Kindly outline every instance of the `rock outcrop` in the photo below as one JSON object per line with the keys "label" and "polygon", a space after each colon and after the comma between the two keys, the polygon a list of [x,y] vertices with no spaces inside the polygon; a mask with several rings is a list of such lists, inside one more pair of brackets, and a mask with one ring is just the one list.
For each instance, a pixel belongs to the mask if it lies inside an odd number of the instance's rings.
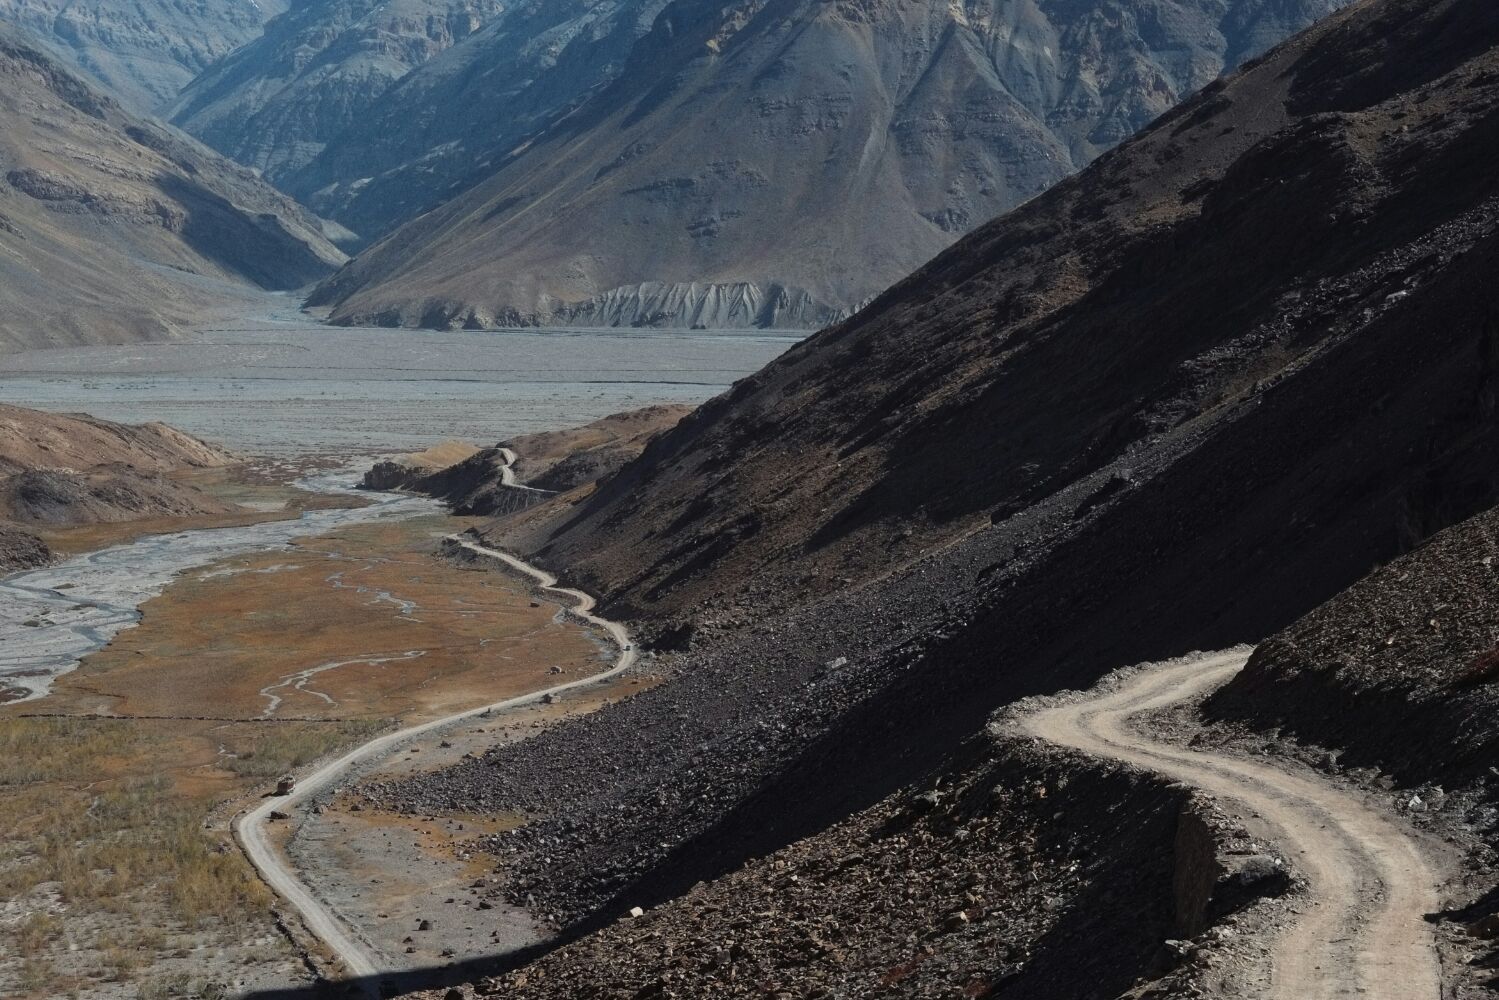
{"label": "rock outcrop", "polygon": [[125,466],[106,466],[82,472],[56,469],[30,469],[0,480],[0,514],[23,526],[56,526],[123,522],[159,517],[185,517],[208,514],[226,514],[236,509],[233,505],[216,499],[191,486]]}
{"label": "rock outcrop", "polygon": [[[1217,3],[1110,0],[1103,2],[850,3],[672,0],[628,51],[615,78],[523,135],[487,124],[470,129],[465,111],[450,131],[434,124],[429,95],[444,94],[443,108],[467,108],[469,94],[422,83],[459,81],[457,59],[506,65],[509,50],[483,47],[501,39],[500,23],[424,67],[382,99],[389,125],[368,143],[350,133],[336,141],[343,170],[289,187],[366,235],[376,232],[333,203],[341,196],[387,204],[393,182],[427,193],[412,208],[443,204],[383,239],[316,291],[312,303],[332,306],[334,322],[480,327],[518,323],[819,326],[852,310],[979,224],[1045,190],[1244,59],[1340,5],[1340,0]],[[426,140],[398,170],[383,153],[415,120]]]}
{"label": "rock outcrop", "polygon": [[505,483],[502,471],[506,465],[506,458],[498,448],[485,449],[454,465],[436,471],[417,469],[398,462],[382,461],[366,472],[361,484],[362,488],[374,490],[407,490],[445,501],[453,514],[461,516],[487,516],[517,513],[544,502],[552,496],[551,492],[522,485]]}
{"label": "rock outcrop", "polygon": [[52,560],[52,552],[45,542],[36,536],[18,527],[0,521],[0,573],[4,573],[33,568],[45,565]]}
{"label": "rock outcrop", "polygon": [[167,336],[233,297],[237,285],[283,290],[298,287],[330,272],[344,257],[323,235],[322,222],[251,174],[170,128],[130,114],[20,32],[0,24],[0,348],[150,339]]}
{"label": "rock outcrop", "polygon": [[[363,476],[363,488],[377,490],[410,490],[447,501],[455,514],[488,516],[510,514],[538,506],[557,494],[588,486],[612,474],[637,457],[652,438],[673,426],[692,410],[686,405],[654,405],[607,416],[576,428],[519,435],[436,470],[407,461],[389,460],[378,462]],[[517,483],[505,484],[506,448],[516,456],[511,470]]]}
{"label": "rock outcrop", "polygon": [[404,489],[430,473],[430,470],[420,469],[400,461],[387,459],[375,463],[362,477],[360,488],[375,491],[392,491]]}
{"label": "rock outcrop", "polygon": [[547,326],[594,327],[673,327],[699,329],[752,328],[816,328],[844,318],[848,311],[815,299],[806,291],[777,285],[766,288],[747,282],[720,284],[646,282],[638,285],[614,289],[593,298],[569,303],[544,296],[530,313],[507,308],[496,313],[460,301],[427,299],[412,304],[411,311],[392,309],[367,318],[372,325],[475,329]]}

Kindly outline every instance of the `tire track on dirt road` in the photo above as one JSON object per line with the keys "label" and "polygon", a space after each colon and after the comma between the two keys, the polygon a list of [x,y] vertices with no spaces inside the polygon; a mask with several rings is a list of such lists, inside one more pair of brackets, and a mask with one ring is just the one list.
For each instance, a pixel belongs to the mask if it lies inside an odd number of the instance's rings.
{"label": "tire track on dirt road", "polygon": [[1190,749],[1152,733],[1139,716],[1205,695],[1240,671],[1250,654],[1236,651],[1170,663],[1133,674],[1095,696],[1050,707],[1019,720],[1020,728],[1049,742],[1143,768],[1202,789],[1270,827],[1278,845],[1310,883],[1300,918],[1271,945],[1267,1000],[1330,1000],[1347,996],[1369,1000],[1440,1000],[1441,978],[1434,933],[1425,916],[1439,910],[1438,874],[1413,835],[1396,819],[1357,795],[1307,771],[1210,749]]}

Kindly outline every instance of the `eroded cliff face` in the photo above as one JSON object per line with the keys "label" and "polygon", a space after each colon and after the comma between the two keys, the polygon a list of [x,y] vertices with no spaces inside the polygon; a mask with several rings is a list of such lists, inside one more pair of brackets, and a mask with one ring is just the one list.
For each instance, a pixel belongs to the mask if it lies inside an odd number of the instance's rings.
{"label": "eroded cliff face", "polygon": [[278,182],[312,160],[344,130],[367,128],[366,115],[385,91],[415,68],[470,35],[505,8],[499,0],[319,0],[299,6],[269,25],[264,34],[210,68],[175,98],[165,113],[173,122],[224,153]]}
{"label": "eroded cliff face", "polygon": [[465,159],[479,183],[375,245],[318,292],[314,301],[334,306],[334,321],[483,326],[516,322],[694,324],[816,326],[841,317],[975,226],[1045,190],[1241,60],[1338,6],[1337,0],[1222,4],[1118,0],[1090,4],[996,1],[903,4],[676,0],[660,12],[615,81],[530,139],[486,145],[472,134],[422,160],[439,177],[453,176],[439,161]]}
{"label": "eroded cliff face", "polygon": [[285,0],[92,0],[85,4],[58,0],[0,0],[0,20],[27,29],[74,69],[85,73],[133,110],[153,114],[169,104],[190,81],[209,66],[259,35],[265,23],[286,9]]}
{"label": "eroded cliff face", "polygon": [[590,327],[673,327],[697,329],[760,328],[808,329],[820,327],[847,317],[850,311],[819,300],[803,289],[789,288],[776,284],[765,287],[752,282],[702,283],[688,281],[676,283],[648,282],[612,289],[590,298],[571,302],[543,296],[529,312],[512,307],[495,310],[456,299],[425,299],[411,309],[395,307],[367,317],[371,325],[474,329],[549,326]]}

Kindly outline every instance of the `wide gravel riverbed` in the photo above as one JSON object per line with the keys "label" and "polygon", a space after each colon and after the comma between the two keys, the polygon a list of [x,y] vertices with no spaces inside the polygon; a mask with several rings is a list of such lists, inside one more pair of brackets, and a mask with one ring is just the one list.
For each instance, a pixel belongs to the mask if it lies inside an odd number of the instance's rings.
{"label": "wide gravel riverbed", "polygon": [[297,311],[293,298],[266,295],[241,319],[217,323],[180,341],[158,344],[40,350],[0,355],[0,401],[48,410],[85,411],[104,418],[132,422],[160,420],[242,452],[280,455],[421,450],[437,440],[455,438],[487,445],[514,434],[573,425],[654,402],[700,403],[755,371],[803,337],[802,331],[542,330],[460,332],[322,327]]}

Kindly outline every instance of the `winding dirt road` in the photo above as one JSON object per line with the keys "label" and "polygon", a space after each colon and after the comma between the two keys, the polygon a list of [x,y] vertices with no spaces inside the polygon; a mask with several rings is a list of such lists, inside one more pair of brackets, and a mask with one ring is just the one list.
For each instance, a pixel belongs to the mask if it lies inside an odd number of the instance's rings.
{"label": "winding dirt road", "polygon": [[1219,752],[1190,750],[1152,735],[1135,717],[1202,695],[1226,682],[1245,665],[1247,652],[1218,653],[1146,670],[1093,698],[1049,708],[1021,720],[1021,727],[1047,741],[1145,768],[1203,789],[1269,827],[1277,845],[1311,884],[1297,923],[1277,939],[1270,956],[1269,985],[1258,994],[1270,1000],[1321,1000],[1356,996],[1368,1000],[1440,1000],[1441,982],[1434,936],[1424,916],[1439,909],[1438,876],[1411,834],[1398,821],[1356,795],[1308,772]]}
{"label": "winding dirt road", "polygon": [[514,451],[506,447],[501,447],[499,450],[505,459],[505,464],[500,468],[502,485],[507,487],[526,491],[543,495],[548,497],[557,495],[555,491],[546,490],[530,486],[519,482],[515,474],[513,467],[518,458]]}
{"label": "winding dirt road", "polygon": [[232,828],[243,850],[269,886],[299,913],[306,927],[340,959],[351,977],[372,977],[387,967],[378,952],[311,892],[271,842],[267,830],[271,811],[288,812],[345,777],[351,768],[374,759],[419,736],[481,715],[535,703],[549,695],[603,682],[625,671],[635,662],[637,653],[624,626],[593,614],[594,598],[582,591],[558,586],[555,576],[510,555],[455,534],[448,541],[479,556],[496,559],[535,580],[540,589],[571,601],[570,613],[608,633],[621,650],[612,667],[601,673],[469,710],[383,735],[300,777],[292,794],[265,799],[260,805],[236,817]]}

